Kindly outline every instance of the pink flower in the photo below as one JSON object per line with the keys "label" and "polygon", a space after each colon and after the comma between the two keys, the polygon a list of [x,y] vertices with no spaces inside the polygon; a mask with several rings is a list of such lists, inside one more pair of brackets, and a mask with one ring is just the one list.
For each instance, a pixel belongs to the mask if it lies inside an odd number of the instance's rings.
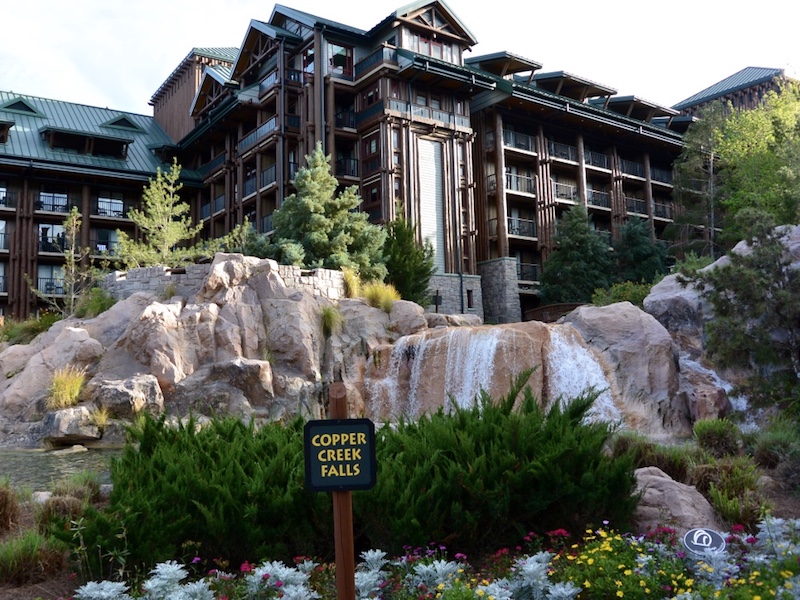
{"label": "pink flower", "polygon": [[247,561],[246,561],[241,564],[240,571],[243,573],[251,572],[254,570],[254,566],[252,565]]}

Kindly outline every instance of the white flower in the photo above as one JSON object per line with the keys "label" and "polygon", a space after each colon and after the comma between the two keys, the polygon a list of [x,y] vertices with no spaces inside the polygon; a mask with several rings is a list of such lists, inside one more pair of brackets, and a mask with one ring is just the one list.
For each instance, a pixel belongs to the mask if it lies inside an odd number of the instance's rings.
{"label": "white flower", "polygon": [[76,590],[75,595],[75,600],[133,600],[131,596],[126,593],[128,589],[125,583],[104,581],[102,582],[88,582]]}

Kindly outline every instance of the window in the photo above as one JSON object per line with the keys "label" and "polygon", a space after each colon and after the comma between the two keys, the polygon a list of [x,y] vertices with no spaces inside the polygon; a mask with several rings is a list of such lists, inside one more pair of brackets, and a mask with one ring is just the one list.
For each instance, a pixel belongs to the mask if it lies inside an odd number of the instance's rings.
{"label": "window", "polygon": [[39,251],[44,252],[51,252],[62,253],[65,248],[65,244],[64,229],[62,225],[52,224],[41,224],[38,226],[39,236]]}
{"label": "window", "polygon": [[381,184],[379,180],[365,186],[362,196],[364,198],[363,211],[368,213],[370,222],[379,222],[382,220],[381,197]]}
{"label": "window", "polygon": [[375,87],[369,90],[362,93],[361,98],[361,105],[362,110],[376,103],[380,98],[380,94],[378,85],[376,83]]}
{"label": "window", "polygon": [[6,221],[2,220],[4,221],[0,221],[0,249],[5,250],[9,249],[8,239],[6,231],[7,227]]}
{"label": "window", "polygon": [[353,48],[330,43],[328,46],[329,62],[329,72],[333,74],[351,77],[353,73]]}
{"label": "window", "polygon": [[41,191],[35,207],[38,210],[67,213],[68,211],[68,194],[63,191]]}
{"label": "window", "polygon": [[113,253],[118,244],[117,230],[113,229],[93,229],[90,230],[90,245],[93,252],[100,253]]}
{"label": "window", "polygon": [[473,290],[469,289],[466,290],[467,298],[467,308],[469,309],[473,309],[474,305]]}
{"label": "window", "polygon": [[420,106],[428,106],[428,98],[426,92],[416,91],[415,94],[415,103]]}
{"label": "window", "polygon": [[314,50],[313,45],[303,51],[303,70],[305,73],[314,74]]}
{"label": "window", "polygon": [[64,294],[64,280],[62,267],[54,265],[39,265],[37,272],[38,279],[37,284],[37,288],[45,294]]}

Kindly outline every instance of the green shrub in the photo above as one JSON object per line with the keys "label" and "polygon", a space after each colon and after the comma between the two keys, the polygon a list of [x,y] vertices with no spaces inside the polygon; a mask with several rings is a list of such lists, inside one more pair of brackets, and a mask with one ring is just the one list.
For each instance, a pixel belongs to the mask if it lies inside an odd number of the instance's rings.
{"label": "green shrub", "polygon": [[45,535],[55,527],[61,527],[82,516],[85,512],[88,505],[80,499],[70,496],[53,495],[43,503],[37,506],[35,512],[35,520],[38,530]]}
{"label": "green shrub", "polygon": [[738,453],[740,449],[740,433],[737,425],[728,419],[705,419],[695,422],[693,429],[694,435],[699,446],[717,458],[734,455]]}
{"label": "green shrub", "polygon": [[97,502],[100,496],[100,481],[97,473],[89,471],[79,471],[68,476],[62,479],[54,485],[52,492],[53,496],[67,496],[76,498],[87,503]]}
{"label": "green shrub", "polygon": [[599,288],[594,290],[592,297],[592,304],[596,306],[605,306],[616,303],[627,301],[642,309],[644,300],[650,292],[653,283],[638,283],[630,281],[623,282],[613,284],[608,288]]}
{"label": "green shrub", "polygon": [[633,432],[624,432],[615,436],[612,445],[613,456],[620,456],[629,453],[634,463],[634,468],[639,468],[652,466],[657,467],[676,481],[687,483],[693,465],[704,462],[706,458],[704,451],[693,444],[675,445],[661,445],[649,440],[643,435]]}
{"label": "green shrub", "polygon": [[63,568],[66,561],[66,554],[62,545],[34,530],[28,530],[22,534],[6,540],[0,544],[0,585],[9,584],[17,585],[40,581]]}
{"label": "green shrub", "polygon": [[326,338],[330,337],[332,333],[340,331],[343,321],[342,314],[337,306],[329,305],[327,306],[323,306],[321,313],[321,317],[323,333]]}
{"label": "green shrub", "polygon": [[384,312],[390,313],[394,302],[401,299],[400,295],[392,285],[381,282],[372,281],[363,285],[360,292],[370,306],[386,311]]}
{"label": "green shrub", "polygon": [[[127,568],[150,567],[158,561],[183,558],[185,544],[190,541],[196,553],[209,558],[223,557],[235,566],[249,560],[271,559],[287,561],[298,555],[326,557],[332,555],[333,541],[330,499],[327,495],[307,492],[304,483],[303,421],[297,420],[286,426],[276,423],[266,425],[257,431],[235,419],[217,420],[200,429],[194,420],[174,428],[148,415],[142,415],[128,432],[132,442],[126,446],[121,457],[111,462],[111,477],[114,487],[108,506],[101,510],[89,507],[85,513],[82,543],[72,537],[75,532],[51,530],[62,539],[85,548],[101,548],[103,554],[128,553]],[[89,572],[104,572],[95,555],[87,555]]]}
{"label": "green shrub", "polygon": [[16,494],[7,478],[0,478],[0,534],[9,531],[16,522],[19,514],[19,502]]}
{"label": "green shrub", "polygon": [[774,420],[767,428],[761,430],[754,436],[750,450],[756,463],[761,467],[773,469],[791,456],[800,453],[800,434],[796,423],[787,419]]}
{"label": "green shrub", "polygon": [[561,408],[558,402],[546,413],[527,388],[515,411],[515,403],[530,372],[518,377],[508,395],[495,403],[483,392],[474,408],[457,410],[450,416],[441,410],[416,422],[401,421],[396,427],[382,427],[377,434],[377,485],[371,491],[354,495],[356,520],[363,525],[362,534],[373,547],[401,553],[403,544],[424,545],[433,540],[447,543],[448,549],[476,553],[500,545],[516,544],[528,531],[566,528],[578,531],[607,519],[626,524],[639,499],[632,495],[634,484],[632,461],[627,457],[610,458],[603,449],[611,434],[608,423],[587,423],[583,420],[597,394],[582,395]]}
{"label": "green shrub", "polygon": [[47,311],[42,311],[37,317],[33,317],[23,321],[6,320],[0,331],[0,339],[6,341],[10,344],[28,344],[38,335],[43,332],[49,330],[51,326],[62,318],[60,313]]}
{"label": "green shrub", "polygon": [[78,403],[80,394],[84,384],[86,376],[86,370],[75,367],[72,364],[58,369],[54,373],[46,403],[47,410],[55,410],[73,406]]}
{"label": "green shrub", "polygon": [[676,262],[673,271],[686,274],[693,273],[708,266],[714,262],[710,256],[705,255],[699,256],[693,251],[691,251],[685,255],[684,258]]}
{"label": "green shrub", "polygon": [[112,307],[116,303],[116,299],[102,288],[97,287],[93,287],[80,296],[75,307],[74,313],[77,318],[93,318]]}

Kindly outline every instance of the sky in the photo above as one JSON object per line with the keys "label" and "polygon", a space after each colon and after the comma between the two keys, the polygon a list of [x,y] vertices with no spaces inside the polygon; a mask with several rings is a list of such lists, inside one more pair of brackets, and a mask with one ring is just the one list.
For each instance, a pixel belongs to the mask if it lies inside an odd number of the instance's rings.
{"label": "sky", "polygon": [[[761,0],[756,3],[723,3],[718,0],[674,0],[668,3],[637,0],[585,0],[533,2],[522,0],[446,0],[447,4],[478,40],[471,57],[505,50],[543,64],[541,72],[564,71],[615,89],[622,95],[632,95],[669,107],[748,66],[783,68],[788,76],[797,77],[800,70],[800,45],[796,41],[796,21],[786,0]],[[250,0],[25,0],[2,16],[3,33],[0,37],[0,90],[151,115],[150,97],[193,47],[240,47],[251,18],[268,22],[275,4]],[[287,6],[355,27],[368,30],[404,4],[404,0],[282,0]]]}

